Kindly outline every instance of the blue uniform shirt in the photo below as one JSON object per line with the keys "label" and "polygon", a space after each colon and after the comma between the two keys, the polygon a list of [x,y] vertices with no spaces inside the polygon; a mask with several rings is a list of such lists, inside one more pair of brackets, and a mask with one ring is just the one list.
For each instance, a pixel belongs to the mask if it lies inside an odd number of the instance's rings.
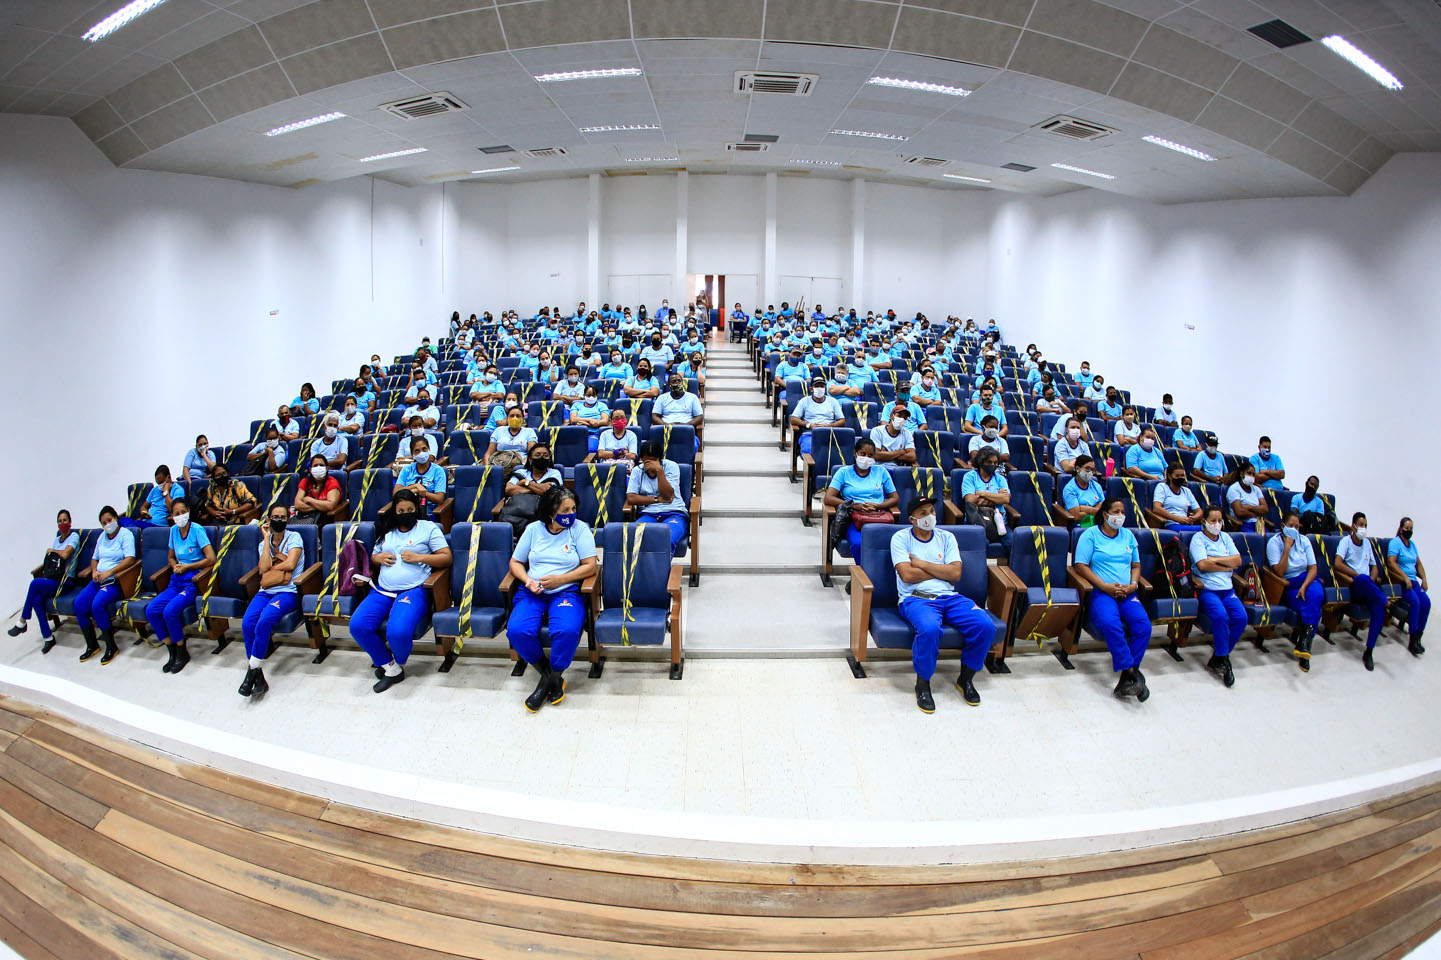
{"label": "blue uniform shirt", "polygon": [[518,434],[512,434],[511,429],[507,426],[493,432],[491,438],[496,447],[497,451],[508,451],[517,452],[524,455],[527,451],[530,445],[537,442],[538,438],[535,430],[527,426],[522,428]]}
{"label": "blue uniform shirt", "polygon": [[1400,536],[1391,538],[1387,551],[1387,557],[1395,557],[1404,575],[1411,581],[1418,581],[1417,564],[1419,557],[1419,552],[1413,539],[1409,545],[1405,544]]}
{"label": "blue uniform shirt", "polygon": [[324,456],[328,463],[339,456],[348,461],[350,454],[350,443],[348,435],[341,433],[337,433],[336,437],[328,440],[323,437],[317,438],[312,444],[309,451],[309,456],[319,455]]}
{"label": "blue uniform shirt", "polygon": [[[420,472],[414,462],[406,465],[402,468],[396,482],[397,486],[408,486],[418,483],[422,485],[428,492],[444,494],[447,488],[445,469],[431,461],[424,473]],[[430,505],[428,501],[421,506],[428,511]]]}
{"label": "blue uniform shirt", "polygon": [[847,465],[839,468],[831,478],[828,485],[830,489],[834,489],[843,501],[882,503],[895,489],[894,481],[887,470],[879,465],[872,466],[865,476],[861,475],[853,465]]}
{"label": "blue uniform shirt", "polygon": [[[157,524],[166,524],[169,518],[169,512],[165,505],[165,498],[161,485],[155,484],[147,496],[147,512],[151,521]],[[178,482],[172,480],[171,489],[171,499],[186,497],[185,488]]]}
{"label": "blue uniform shirt", "polygon": [[177,561],[183,564],[195,563],[203,559],[205,547],[210,546],[210,541],[203,527],[192,521],[188,526],[184,535],[181,535],[179,526],[171,526],[169,533],[169,550],[175,554]]}
{"label": "blue uniform shirt", "polygon": [[1194,432],[1187,432],[1179,428],[1172,433],[1172,445],[1184,445],[1192,447],[1204,446]]}
{"label": "blue uniform shirt", "polygon": [[970,494],[980,492],[996,493],[1009,492],[1009,486],[1005,477],[998,472],[994,472],[989,482],[981,479],[980,470],[972,470],[965,473],[962,485],[961,495],[963,499]]}
{"label": "blue uniform shirt", "polygon": [[1134,444],[1126,447],[1125,464],[1127,468],[1137,467],[1146,473],[1158,476],[1164,476],[1166,468],[1166,461],[1158,446],[1154,447],[1149,451],[1144,450],[1140,444]]}
{"label": "blue uniform shirt", "polygon": [[800,419],[808,426],[828,425],[842,419],[844,414],[839,400],[828,394],[824,400],[818,402],[809,394],[795,406],[792,415]]}
{"label": "blue uniform shirt", "polygon": [[669,392],[656,399],[653,405],[653,413],[661,417],[663,423],[678,424],[687,424],[694,418],[703,416],[703,410],[698,397],[694,394],[686,392],[679,398],[673,397]]}
{"label": "blue uniform shirt", "polygon": [[[597,556],[593,533],[587,524],[578,520],[569,528],[563,528],[559,534],[552,534],[544,522],[534,521],[526,527],[511,556],[526,565],[532,579],[570,573],[576,570],[584,559]],[[568,584],[545,591],[552,594],[576,585]]]}
{"label": "blue uniform shirt", "polygon": [[[287,559],[291,550],[302,550],[302,555],[301,559],[302,565],[304,560],[303,551],[303,543],[298,532],[288,528],[282,536],[278,551],[271,555],[272,563],[279,563]],[[282,585],[265,588],[259,592],[270,594],[281,593],[295,593],[297,589],[292,582]],[[271,537],[262,537],[258,550],[258,557],[264,557],[269,551]],[[291,572],[291,580],[302,572],[302,566]]]}
{"label": "blue uniform shirt", "polygon": [[1268,540],[1266,550],[1268,564],[1274,566],[1280,562],[1284,551],[1286,558],[1286,570],[1285,575],[1288,579],[1303,573],[1316,562],[1314,550],[1310,541],[1301,533],[1290,539],[1283,533],[1277,533]]}
{"label": "blue uniform shirt", "polygon": [[1193,469],[1218,480],[1224,475],[1225,471],[1224,459],[1218,451],[1213,457],[1203,450],[1196,454],[1193,463]]}
{"label": "blue uniform shirt", "polygon": [[1063,489],[1062,494],[1064,508],[1070,510],[1080,505],[1091,506],[1097,506],[1103,501],[1104,495],[1100,484],[1093,478],[1086,488],[1082,489],[1075,479],[1070,480]]}
{"label": "blue uniform shirt", "polygon": [[644,390],[659,389],[659,384],[654,376],[643,378],[633,375],[625,381],[624,386],[638,390]]}
{"label": "blue uniform shirt", "polygon": [[[664,458],[661,462],[665,477],[674,492],[670,502],[657,502],[643,507],[641,513],[656,514],[674,512],[688,513],[681,486],[679,468],[676,463]],[[646,470],[638,466],[631,471],[627,486],[627,492],[644,496],[659,496],[659,478],[651,478]]]}
{"label": "blue uniform shirt", "polygon": [[[1265,470],[1284,470],[1284,464],[1279,455],[1272,453],[1268,459],[1263,459],[1259,453],[1250,456],[1249,461],[1255,466],[1258,471]],[[1284,489],[1284,484],[1278,479],[1267,480],[1261,485],[1274,489]]]}
{"label": "blue uniform shirt", "polygon": [[965,419],[978,427],[986,415],[995,416],[998,422],[998,426],[1005,426],[1007,422],[1005,410],[1001,403],[993,399],[991,405],[988,409],[978,402],[973,402],[967,409]]}
{"label": "blue uniform shirt", "polygon": [[608,363],[601,367],[599,371],[599,377],[603,379],[610,379],[629,380],[634,376],[634,372],[628,364],[622,362],[618,364],[612,363]]}
{"label": "blue uniform shirt", "polygon": [[[926,422],[924,412],[920,406],[913,401],[908,401],[904,408],[908,414],[906,429],[914,432],[923,428]],[[881,410],[879,420],[882,425],[889,423],[891,417],[898,402],[893,400],[885,404]]]}
{"label": "blue uniform shirt", "polygon": [[589,419],[609,419],[610,411],[609,405],[598,399],[591,401],[581,400],[571,406],[571,416]]}
{"label": "blue uniform shirt", "polygon": [[1290,501],[1290,509],[1301,513],[1312,512],[1325,515],[1326,505],[1324,500],[1318,493],[1310,501],[1306,500],[1303,493],[1296,493]]}
{"label": "blue uniform shirt", "polygon": [[1112,403],[1102,400],[1098,405],[1098,409],[1100,413],[1108,417],[1117,418],[1121,417],[1123,410],[1123,406],[1119,403]]}
{"label": "blue uniform shirt", "polygon": [[1092,572],[1106,584],[1125,584],[1131,582],[1131,565],[1139,563],[1139,550],[1135,536],[1129,529],[1120,528],[1114,537],[1108,537],[1099,525],[1085,529],[1078,540],[1074,555],[1075,563],[1088,565]]}
{"label": "blue uniform shirt", "polygon": [[103,581],[108,573],[125,558],[136,556],[135,538],[131,529],[122,527],[113,538],[102,534],[98,538],[94,553],[97,560],[97,577]]}
{"label": "blue uniform shirt", "polygon": [[215,455],[208,448],[203,458],[198,450],[192,447],[187,452],[184,458],[183,466],[185,479],[192,481],[202,479],[206,476],[207,469],[215,465]]}
{"label": "blue uniform shirt", "polygon": [[[1205,559],[1223,557],[1237,556],[1238,552],[1229,534],[1222,531],[1214,542],[1203,532],[1196,533],[1192,538],[1189,553],[1193,565]],[[1218,592],[1230,590],[1234,587],[1231,579],[1233,570],[1219,570],[1204,572],[1197,570],[1194,574],[1204,588]]]}
{"label": "blue uniform shirt", "polygon": [[[906,529],[893,534],[890,545],[890,554],[893,567],[908,561],[912,555],[924,561],[939,564],[958,563],[961,559],[954,535],[948,531],[937,529],[933,530],[929,540],[922,540],[916,537],[913,529]],[[897,576],[897,592],[900,600],[904,601],[918,591],[939,595],[947,595],[956,593],[954,584],[934,577],[915,583],[907,583]]]}
{"label": "blue uniform shirt", "polygon": [[1162,482],[1155,487],[1153,495],[1153,504],[1170,514],[1187,517],[1195,510],[1199,509],[1199,504],[1189,487],[1183,483],[1179,492],[1173,491],[1168,483]]}
{"label": "blue uniform shirt", "polygon": [[571,384],[568,380],[557,383],[553,389],[552,393],[553,399],[578,398],[584,397],[585,383],[578,378],[576,384]]}
{"label": "blue uniform shirt", "polygon": [[400,559],[402,551],[408,550],[424,554],[436,554],[448,548],[448,544],[438,524],[421,518],[408,533],[395,529],[386,534],[376,546],[374,553],[393,553],[397,559],[393,565],[379,567],[376,583],[382,590],[398,593],[421,586],[432,572],[432,568],[422,563],[411,563]]}

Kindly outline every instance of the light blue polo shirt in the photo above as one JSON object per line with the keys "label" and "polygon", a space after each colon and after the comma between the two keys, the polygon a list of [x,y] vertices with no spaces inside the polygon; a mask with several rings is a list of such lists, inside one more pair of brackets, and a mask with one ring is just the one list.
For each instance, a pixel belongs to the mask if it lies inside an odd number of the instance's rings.
{"label": "light blue polo shirt", "polygon": [[[921,430],[925,425],[926,421],[924,412],[920,406],[913,401],[908,401],[903,408],[909,413],[906,426],[909,431]],[[879,420],[882,425],[889,423],[890,419],[898,401],[892,400],[883,405],[880,413]]]}
{"label": "light blue polo shirt", "polygon": [[922,385],[918,385],[913,382],[912,387],[912,400],[923,399],[934,402],[939,402],[942,396],[939,385],[927,388]]}
{"label": "light blue polo shirt", "polygon": [[1105,416],[1113,418],[1120,418],[1123,413],[1123,406],[1119,403],[1109,403],[1103,400],[1098,405],[1098,411]]}
{"label": "light blue polo shirt", "polygon": [[[446,493],[447,485],[445,469],[431,461],[424,473],[420,472],[414,462],[406,465],[402,468],[396,482],[396,486],[409,486],[419,482],[429,493]],[[423,509],[428,509],[429,503],[421,505]]]}
{"label": "light blue polo shirt", "polygon": [[1241,481],[1233,482],[1227,489],[1226,498],[1228,505],[1238,502],[1253,506],[1259,506],[1262,502],[1261,485],[1253,483],[1249,491],[1243,486]]}
{"label": "light blue polo shirt", "polygon": [[776,368],[775,377],[783,381],[792,380],[799,380],[808,381],[812,379],[809,368],[804,359],[798,363],[793,363],[788,359],[779,363]]}
{"label": "light blue polo shirt", "polygon": [[507,451],[516,452],[524,455],[531,444],[539,441],[535,430],[527,426],[522,428],[518,434],[513,434],[507,425],[505,428],[494,430],[491,435],[491,441],[495,444],[497,451]]}
{"label": "light blue polo shirt", "polygon": [[1391,538],[1387,551],[1387,557],[1395,557],[1404,575],[1411,581],[1418,581],[1417,566],[1419,551],[1415,543],[1414,538],[1408,547],[1399,535]]}
{"label": "light blue polo shirt", "polygon": [[1290,502],[1290,509],[1301,513],[1312,512],[1324,515],[1326,511],[1326,505],[1324,499],[1319,493],[1308,502],[1305,498],[1303,493],[1295,493]]}
{"label": "light blue polo shirt", "polygon": [[[155,484],[147,496],[147,500],[149,519],[156,524],[164,524],[168,522],[169,513],[165,505],[165,499],[163,491],[159,484]],[[182,484],[172,479],[171,492],[171,499],[186,497],[186,490]]]}
{"label": "light blue polo shirt", "polygon": [[1077,480],[1073,479],[1067,483],[1062,492],[1062,498],[1065,509],[1070,510],[1078,506],[1097,506],[1105,499],[1100,483],[1093,478],[1089,484],[1084,489],[1080,487]]}
{"label": "light blue polo shirt", "polygon": [[328,462],[333,460],[337,457],[341,457],[348,461],[350,456],[350,443],[347,435],[338,432],[334,439],[328,440],[323,437],[317,438],[310,447],[309,456],[322,455]]}
{"label": "light blue polo shirt", "polygon": [[[894,533],[890,543],[890,555],[893,566],[909,561],[911,556],[931,563],[942,564],[956,563],[961,560],[955,536],[948,531],[939,529],[932,530],[929,541],[917,538],[912,528]],[[934,577],[915,583],[907,583],[897,575],[897,591],[900,602],[908,599],[917,591],[940,595],[956,594],[955,584]]]}
{"label": "light blue polo shirt", "polygon": [[1000,472],[994,472],[989,482],[983,481],[978,470],[972,470],[965,473],[962,485],[961,494],[962,498],[973,493],[983,492],[994,493],[1009,493],[1009,486],[1005,477]]}
{"label": "light blue polo shirt", "polygon": [[1285,575],[1288,579],[1303,573],[1316,562],[1314,550],[1310,541],[1306,536],[1298,533],[1297,537],[1290,538],[1289,545],[1284,541],[1288,539],[1283,532],[1275,534],[1267,542],[1266,552],[1268,564],[1274,566],[1280,562],[1284,551],[1286,558],[1286,571]]}
{"label": "light blue polo shirt", "polygon": [[624,386],[636,390],[649,390],[654,389],[659,390],[660,385],[654,376],[643,378],[633,375],[624,382]]}
{"label": "light blue polo shirt", "polygon": [[1106,584],[1125,584],[1131,582],[1131,565],[1139,563],[1139,550],[1135,536],[1129,529],[1120,528],[1114,537],[1108,537],[1098,525],[1086,529],[1079,538],[1074,555],[1075,563],[1088,565],[1092,572]]}
{"label": "light blue polo shirt", "polygon": [[553,387],[552,395],[554,399],[579,398],[584,396],[585,384],[583,380],[577,377],[577,381],[574,385],[569,383],[568,379],[558,383]]}
{"label": "light blue polo shirt", "polygon": [[868,383],[878,382],[878,377],[874,370],[862,363],[849,365],[847,377],[846,386],[863,388]]}
{"label": "light blue polo shirt", "polygon": [[[544,522],[534,521],[525,528],[512,554],[512,558],[526,564],[528,572],[533,579],[570,573],[576,570],[584,559],[596,556],[596,548],[592,529],[582,521],[578,520],[569,528],[562,529],[559,534],[552,534]],[[545,591],[552,595],[577,584],[568,584]]]}
{"label": "light blue polo shirt", "polygon": [[1226,472],[1223,458],[1219,451],[1214,456],[1209,455],[1204,449],[1196,454],[1193,463],[1193,469],[1215,479],[1219,480]]}
{"label": "light blue polo shirt", "polygon": [[519,466],[511,473],[511,480],[532,481],[538,483],[550,483],[556,485],[563,485],[564,481],[559,469],[552,467],[545,471],[537,481],[531,470],[525,466]]}
{"label": "light blue polo shirt", "polygon": [[1060,439],[1055,443],[1053,460],[1055,468],[1060,469],[1063,462],[1069,460],[1074,460],[1081,455],[1092,456],[1086,440],[1080,440],[1073,446],[1065,439]]}
{"label": "light blue polo shirt", "polygon": [[[1189,553],[1193,565],[1205,559],[1236,556],[1240,555],[1228,533],[1222,531],[1214,542],[1203,532],[1198,532],[1192,537]],[[1231,570],[1218,570],[1207,572],[1195,570],[1194,574],[1204,588],[1214,591],[1222,592],[1233,589]]]}
{"label": "light blue polo shirt", "polygon": [[[1273,452],[1268,459],[1263,459],[1258,452],[1248,459],[1256,468],[1258,472],[1262,470],[1285,470],[1281,457]],[[1273,489],[1284,489],[1284,484],[1279,480],[1273,479],[1260,484]]]}
{"label": "light blue polo shirt", "polygon": [[887,424],[882,424],[873,428],[868,436],[880,451],[893,452],[911,449],[915,446],[912,431],[903,428],[897,435],[891,435]]}
{"label": "light blue polo shirt", "polygon": [[[689,513],[681,487],[679,466],[674,462],[663,458],[661,462],[664,475],[673,492],[672,500],[668,503],[658,502],[645,506],[640,512],[648,514],[655,514],[676,512]],[[653,497],[659,495],[659,478],[651,478],[646,470],[638,465],[630,473],[626,493]]]}
{"label": "light blue polo shirt", "polygon": [[[597,398],[595,401],[588,402],[582,399],[570,407],[572,418],[598,419],[609,420],[610,406]],[[598,432],[599,428],[592,428],[592,432]]]}
{"label": "light blue polo shirt", "polygon": [[831,424],[845,417],[839,400],[828,394],[824,400],[817,402],[809,394],[794,407],[792,415],[800,419],[809,427]]}
{"label": "light blue polo shirt", "polygon": [[[393,553],[397,559],[393,565],[379,567],[376,583],[381,590],[397,593],[407,591],[422,585],[432,572],[432,568],[422,563],[411,563],[400,559],[402,551],[408,550],[425,554],[435,554],[447,549],[449,544],[437,523],[420,518],[409,533],[397,529],[391,530],[375,545],[374,553]],[[397,602],[410,602],[406,597]],[[422,599],[414,602],[426,602]]]}
{"label": "light blue polo shirt", "polygon": [[863,477],[853,465],[846,465],[839,468],[830,479],[828,487],[834,490],[843,501],[854,502],[881,503],[891,494],[895,492],[894,482],[887,470],[879,465],[872,466]]}
{"label": "light blue polo shirt", "polygon": [[689,392],[684,393],[680,398],[675,398],[668,392],[657,398],[653,405],[653,413],[661,417],[663,423],[678,424],[687,424],[694,418],[703,416],[702,406],[697,396]]}
{"label": "light blue polo shirt", "polygon": [[121,527],[113,538],[102,533],[98,538],[93,555],[97,560],[97,577],[101,580],[125,558],[137,556],[134,534],[130,528]]}
{"label": "light blue polo shirt", "polygon": [[1172,433],[1172,445],[1178,446],[1183,445],[1194,447],[1203,447],[1204,445],[1194,432],[1187,432],[1178,428]]}
{"label": "light blue polo shirt", "polygon": [[169,550],[175,554],[177,561],[183,564],[195,563],[203,559],[205,547],[211,546],[211,542],[203,527],[193,521],[189,524],[184,536],[181,535],[179,526],[171,526],[169,533]]}
{"label": "light blue polo shirt", "polygon": [[611,363],[607,363],[599,369],[599,377],[605,379],[617,379],[625,381],[634,377],[634,370],[627,364],[623,362],[618,364]]}
{"label": "light blue polo shirt", "polygon": [[613,428],[604,428],[599,435],[598,451],[623,451],[638,455],[638,448],[639,444],[636,433],[628,427],[623,432],[621,438],[616,436]]}
{"label": "light blue polo shirt", "polygon": [[987,408],[978,402],[974,402],[968,407],[965,417],[966,421],[978,426],[986,415],[995,416],[999,426],[1005,426],[1007,422],[1005,409],[1001,403],[993,399],[991,406]]}
{"label": "light blue polo shirt", "polygon": [[1147,473],[1163,477],[1166,469],[1166,459],[1160,451],[1159,446],[1154,447],[1149,451],[1144,450],[1140,444],[1134,444],[1126,447],[1125,464],[1127,468],[1138,468]]}
{"label": "light blue polo shirt", "polygon": [[1189,487],[1184,482],[1179,492],[1173,491],[1168,483],[1162,482],[1155,487],[1153,495],[1153,504],[1168,513],[1184,517],[1188,517],[1192,511],[1199,509],[1199,504]]}
{"label": "light blue polo shirt", "polygon": [[[271,558],[273,563],[283,562],[288,556],[291,550],[302,550],[301,564],[304,560],[302,539],[297,531],[288,528],[282,536],[279,549]],[[268,594],[289,593],[296,593],[297,589],[292,582],[281,586],[276,586],[262,589],[260,593]],[[270,537],[263,537],[258,547],[258,557],[263,558],[269,552]],[[302,572],[303,567],[299,566],[291,574],[292,580]]]}

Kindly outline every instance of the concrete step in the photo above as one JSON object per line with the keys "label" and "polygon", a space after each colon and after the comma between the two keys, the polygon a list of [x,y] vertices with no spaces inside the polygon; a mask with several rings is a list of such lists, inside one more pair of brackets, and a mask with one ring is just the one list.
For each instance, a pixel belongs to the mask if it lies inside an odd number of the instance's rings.
{"label": "concrete step", "polygon": [[703,529],[703,571],[732,574],[778,572],[819,573],[821,563],[819,527],[806,528],[792,517],[710,517],[708,509]]}
{"label": "concrete step", "polygon": [[828,589],[822,585],[817,574],[797,573],[722,576],[702,580],[702,586],[686,593],[686,650],[702,655],[711,650],[767,656],[786,652],[844,654],[849,646],[849,599],[843,589],[843,581]]}
{"label": "concrete step", "polygon": [[775,476],[715,477],[708,474],[705,478],[705,509],[707,514],[720,510],[743,511],[770,511],[779,510],[794,515],[802,510],[801,485],[789,483],[788,478]]}
{"label": "concrete step", "polygon": [[717,423],[708,418],[705,428],[705,442],[708,449],[713,443],[725,444],[733,440],[750,444],[770,443],[776,446],[779,442],[779,430],[770,426],[768,412],[765,421],[758,419],[741,422]]}
{"label": "concrete step", "polygon": [[[737,405],[713,408],[707,407],[705,414],[705,422],[708,432],[710,427],[717,424],[762,424],[770,431],[770,412],[759,406],[750,407]],[[779,431],[776,427],[777,437]]]}
{"label": "concrete step", "polygon": [[704,476],[708,478],[715,477],[733,477],[737,478],[754,477],[789,477],[789,470],[785,467],[728,466],[716,467],[707,466],[704,471]]}

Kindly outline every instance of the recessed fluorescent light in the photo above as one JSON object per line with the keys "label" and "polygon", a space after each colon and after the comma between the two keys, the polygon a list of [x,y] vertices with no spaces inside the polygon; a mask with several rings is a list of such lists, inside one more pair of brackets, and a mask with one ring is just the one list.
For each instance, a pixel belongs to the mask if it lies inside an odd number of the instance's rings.
{"label": "recessed fluorescent light", "polygon": [[1114,176],[1067,164],[1059,163],[1051,163],[1052,167],[1073,172],[1108,180],[1114,180]]}
{"label": "recessed fluorescent light", "polygon": [[85,40],[95,42],[114,32],[164,2],[164,0],[132,0],[93,26],[82,35]]}
{"label": "recessed fluorescent light", "polygon": [[506,165],[497,167],[474,170],[470,171],[471,175],[477,175],[515,171],[522,169],[517,165]]}
{"label": "recessed fluorescent light", "polygon": [[623,125],[608,125],[590,126],[579,128],[580,133],[622,132],[660,130],[659,124],[625,124]]}
{"label": "recessed fluorescent light", "polygon": [[1404,87],[1397,77],[1367,54],[1339,35],[1331,35],[1322,39],[1321,43],[1362,71],[1384,87],[1391,90],[1400,90]]}
{"label": "recessed fluorescent light", "polygon": [[951,173],[943,174],[944,177],[963,181],[982,183],[991,183],[992,181],[988,179],[981,178]]}
{"label": "recessed fluorescent light", "polygon": [[907,136],[877,132],[841,129],[833,129],[829,132],[834,135],[839,135],[899,141],[904,141],[909,140]]}
{"label": "recessed fluorescent light", "polygon": [[409,149],[391,152],[360,158],[359,162],[369,162],[383,160],[416,154],[427,151],[427,148],[413,148]]}
{"label": "recessed fluorescent light", "polygon": [[1142,139],[1147,142],[1205,161],[1214,161],[1214,157],[1202,151],[1167,139],[1152,135],[1146,135]]}
{"label": "recessed fluorescent light", "polygon": [[273,137],[346,117],[343,112],[333,112],[277,127],[267,131],[264,135]]}
{"label": "recessed fluorescent light", "polygon": [[678,160],[678,156],[645,156],[643,157],[630,157],[622,158],[627,162],[674,162]]}
{"label": "recessed fluorescent light", "polygon": [[537,82],[546,83],[585,79],[623,77],[636,77],[643,76],[643,71],[636,67],[593,69],[546,73],[533,77]]}
{"label": "recessed fluorescent light", "polygon": [[937,93],[963,97],[969,95],[971,91],[961,87],[889,77],[873,77],[866,81],[866,84]]}
{"label": "recessed fluorescent light", "polygon": [[817,159],[795,158],[792,162],[816,165],[841,165],[841,161]]}

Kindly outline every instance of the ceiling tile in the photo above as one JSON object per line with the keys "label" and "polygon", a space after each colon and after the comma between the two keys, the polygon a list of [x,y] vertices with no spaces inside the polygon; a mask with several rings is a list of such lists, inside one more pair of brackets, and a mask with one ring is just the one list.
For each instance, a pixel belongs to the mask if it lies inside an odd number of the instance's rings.
{"label": "ceiling tile", "polygon": [[[1208,16],[1195,7],[1187,7],[1161,19],[1157,24],[1203,42],[1231,56],[1241,59],[1249,59],[1277,50],[1273,46],[1249,33],[1242,27],[1233,26]],[[1263,16],[1262,20],[1270,18]]]}
{"label": "ceiling tile", "polygon": [[114,165],[119,166],[148,152],[146,146],[129,128],[123,128],[96,142],[97,146]]}
{"label": "ceiling tile", "polygon": [[535,0],[535,2],[506,5],[499,9],[507,43],[511,49],[600,40],[630,38],[628,5],[625,0]]}
{"label": "ceiling tile", "polygon": [[124,121],[109,103],[102,99],[74,115],[72,119],[85,135],[93,140],[97,140],[113,132],[124,125]]}
{"label": "ceiling tile", "polygon": [[129,84],[107,95],[107,99],[124,119],[133,120],[190,94],[190,88],[178,71],[171,64],[164,64]]}
{"label": "ceiling tile", "polygon": [[1022,35],[1007,69],[1040,76],[1103,93],[1109,92],[1125,64],[1125,60],[1084,46],[1040,34],[1027,30]]}
{"label": "ceiling tile", "polygon": [[725,4],[710,0],[630,0],[631,21],[636,38],[668,37],[687,38],[740,38],[761,37],[765,0],[729,0]]}
{"label": "ceiling tile", "polygon": [[281,64],[297,90],[302,95],[349,81],[392,71],[392,63],[381,42],[379,34],[373,33],[312,50],[286,59]]}
{"label": "ceiling tile", "polygon": [[899,7],[893,3],[873,2],[869,0],[767,0],[764,30],[766,40],[787,40],[885,49],[890,45]]}
{"label": "ceiling tile", "polygon": [[158,61],[146,54],[131,54],[111,67],[103,70],[74,86],[75,91],[99,95],[107,94],[163,65],[163,61]]}
{"label": "ceiling tile", "polygon": [[1136,63],[1130,63],[1125,67],[1112,90],[1110,95],[1166,114],[1188,122],[1193,121],[1212,98],[1211,91]]}
{"label": "ceiling tile", "polygon": [[490,6],[488,0],[369,0],[368,5],[377,24],[382,30],[396,25],[444,16]]}
{"label": "ceiling tile", "polygon": [[1092,0],[1038,0],[1026,24],[1027,31],[1037,31],[1097,48],[1125,57],[1130,57],[1149,26],[1148,21]]}
{"label": "ceiling tile", "polygon": [[1251,58],[1248,62],[1252,65],[1296,89],[1311,98],[1327,98],[1342,95],[1341,89],[1293,59],[1283,51],[1274,51],[1263,56]]}
{"label": "ceiling tile", "polygon": [[63,67],[75,58],[86,53],[91,44],[77,38],[61,36],[52,36],[31,52],[29,56],[8,72],[3,79],[7,84],[29,86],[37,84],[53,72]]}
{"label": "ceiling tile", "polygon": [[1284,123],[1291,123],[1311,99],[1307,95],[1273,76],[1249,64],[1241,63],[1220,91],[1224,95]]}
{"label": "ceiling tile", "polygon": [[172,60],[191,52],[203,45],[249,27],[249,22],[245,19],[223,11],[215,11],[193,21],[145,46],[142,51],[159,58]]}
{"label": "ceiling tile", "polygon": [[1344,161],[1324,179],[1327,183],[1341,190],[1348,195],[1352,193],[1364,183],[1370,176],[1370,172],[1348,161]]}
{"label": "ceiling tile", "polygon": [[1294,130],[1285,130],[1267,150],[1267,154],[1309,174],[1317,179],[1324,179],[1342,160],[1341,156]]}
{"label": "ceiling tile", "polygon": [[314,0],[211,0],[224,6],[228,11],[256,22],[262,21],[312,2]]}
{"label": "ceiling tile", "polygon": [[192,95],[154,112],[133,122],[130,127],[151,149],[181,138],[211,125],[213,121],[209,113],[197,97]]}
{"label": "ceiling tile", "polygon": [[1004,66],[1014,50],[1021,31],[1016,28],[970,17],[943,13],[906,6],[902,10],[895,32],[893,49],[922,55],[997,67]]}
{"label": "ceiling tile", "polygon": [[[165,36],[215,12],[215,8],[203,0],[168,0],[144,15],[133,20],[107,37],[108,43],[133,50],[141,50]],[[75,33],[77,37],[92,26],[97,21],[83,22]]]}
{"label": "ceiling tile", "polygon": [[45,112],[56,115],[71,116],[100,101],[94,96],[76,93],[67,93],[58,98]]}
{"label": "ceiling tile", "polygon": [[274,60],[269,46],[257,27],[250,26],[203,46],[175,60],[174,64],[191,86],[198,90],[220,81],[246,72]]}
{"label": "ceiling tile", "polygon": [[315,2],[269,19],[259,24],[276,57],[281,58],[374,31],[376,27],[364,0],[317,0]]}
{"label": "ceiling tile", "polygon": [[1292,127],[1343,156],[1347,155],[1359,145],[1365,137],[1365,132],[1347,122],[1320,103],[1312,103],[1291,123]]}
{"label": "ceiling tile", "polygon": [[906,5],[923,7],[990,20],[1017,26],[1023,25],[1032,5],[1028,2],[1015,2],[1015,0],[908,0]]}
{"label": "ceiling tile", "polygon": [[397,68],[402,69],[434,62],[459,59],[504,50],[506,46],[495,9],[485,9],[432,19],[384,30],[382,36]]}
{"label": "ceiling tile", "polygon": [[1392,156],[1392,151],[1374,137],[1367,137],[1352,151],[1349,157],[1352,162],[1369,171],[1377,170]]}
{"label": "ceiling tile", "polygon": [[1284,128],[1281,124],[1249,108],[1220,96],[1216,96],[1197,118],[1195,122],[1202,127],[1259,150],[1265,150]]}
{"label": "ceiling tile", "polygon": [[37,114],[45,112],[47,107],[61,94],[57,91],[40,88],[31,88],[10,101],[5,110],[12,113]]}
{"label": "ceiling tile", "polygon": [[279,64],[270,64],[227,80],[201,91],[198,96],[218,122],[279,102],[293,98],[297,93]]}
{"label": "ceiling tile", "polygon": [[1224,83],[1238,64],[1238,60],[1208,45],[1177,32],[1157,25],[1150,29],[1135,52],[1134,60],[1215,91]]}
{"label": "ceiling tile", "polygon": [[0,31],[0,77],[23,61],[27,57],[51,38],[51,34],[22,26],[9,26]]}
{"label": "ceiling tile", "polygon": [[49,88],[69,90],[86,81],[103,71],[113,67],[131,55],[128,50],[103,44],[89,44],[87,49],[44,77],[41,83]]}

